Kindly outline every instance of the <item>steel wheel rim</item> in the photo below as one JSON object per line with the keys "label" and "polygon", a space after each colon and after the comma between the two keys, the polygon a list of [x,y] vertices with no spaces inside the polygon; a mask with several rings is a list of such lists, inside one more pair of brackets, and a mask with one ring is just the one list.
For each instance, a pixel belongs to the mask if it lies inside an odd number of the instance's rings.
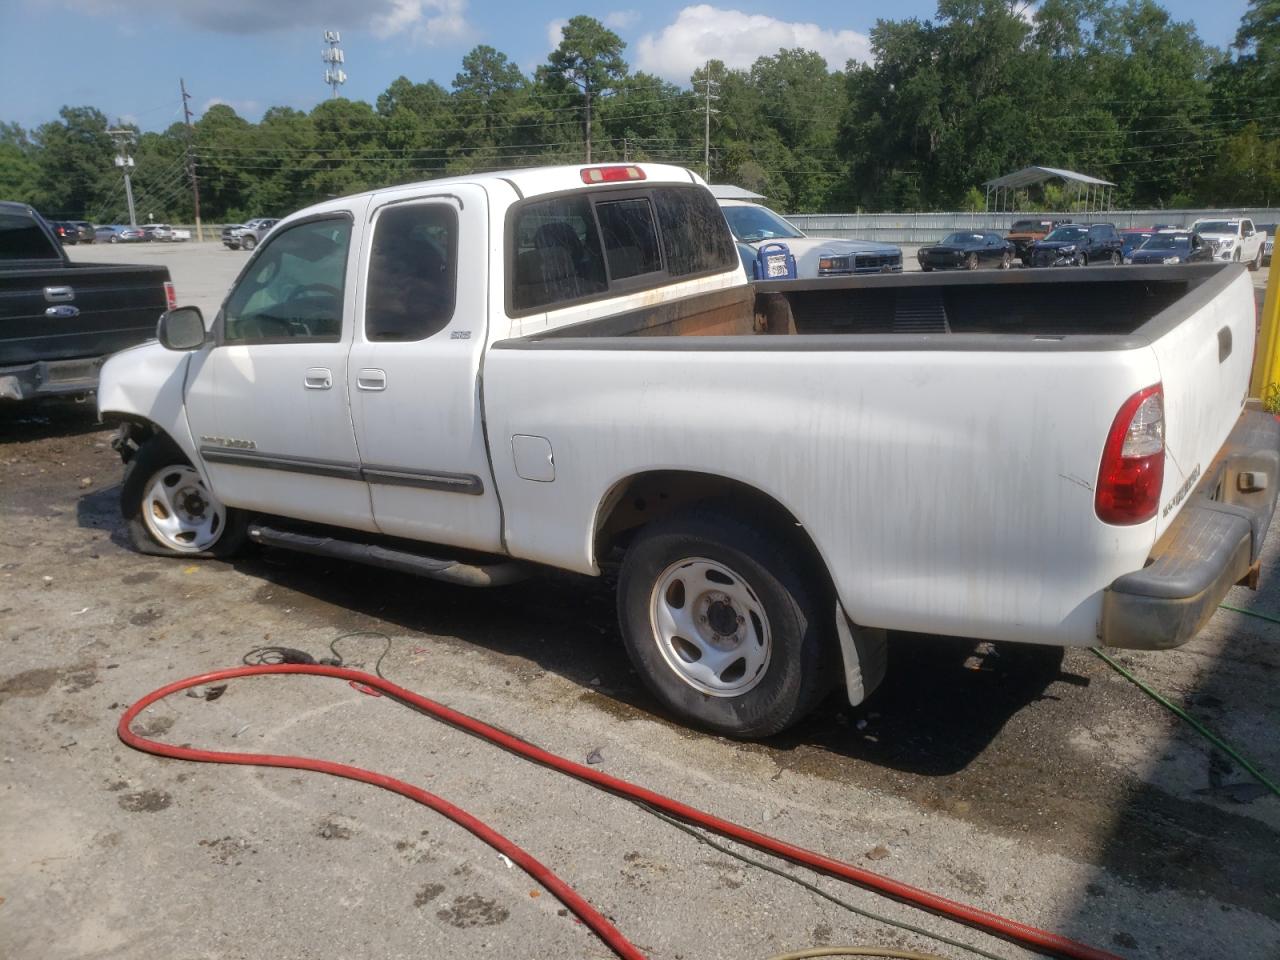
{"label": "steel wheel rim", "polygon": [[225,508],[211,495],[197,471],[189,465],[173,465],[157,471],[149,480],[143,497],[141,515],[146,528],[156,540],[169,549],[183,553],[200,553],[212,547],[223,533],[226,521]]}
{"label": "steel wheel rim", "polygon": [[716,697],[738,697],[754,689],[766,675],[772,648],[770,625],[761,601],[743,577],[722,563],[705,558],[685,558],[669,565],[657,579],[650,598],[650,617],[652,634],[665,663],[680,680],[699,692]]}

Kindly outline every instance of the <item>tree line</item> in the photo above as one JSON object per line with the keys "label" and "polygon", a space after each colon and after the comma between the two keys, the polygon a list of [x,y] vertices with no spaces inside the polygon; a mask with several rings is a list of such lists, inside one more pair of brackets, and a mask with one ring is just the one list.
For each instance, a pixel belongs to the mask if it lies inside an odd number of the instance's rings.
{"label": "tree line", "polygon": [[[323,101],[309,111],[273,106],[254,124],[225,105],[210,106],[190,128],[178,122],[161,132],[135,132],[133,177],[140,220],[192,221],[191,172],[198,176],[203,217],[208,222],[281,215],[319,200],[380,186],[469,172],[540,164],[648,160],[678,163],[703,172],[707,115],[710,108],[709,178],[759,191],[788,212],[982,209],[981,182],[1030,164],[1069,168],[1117,182],[1116,204],[1133,208],[1280,204],[1280,0],[1250,0],[1230,50],[1205,44],[1190,23],[1177,22],[1153,0],[1044,0],[1033,8],[1018,0],[940,0],[932,19],[879,20],[870,34],[873,62],[832,69],[814,50],[781,50],[739,70],[713,60],[695,72],[687,89],[627,66],[624,41],[592,17],[576,16],[564,27],[560,46],[530,75],[489,45],[470,50],[450,87],[400,76],[372,103],[340,98]],[[0,122],[0,199],[26,200],[50,216],[112,223],[125,218],[124,190],[105,114],[91,106],[66,106],[55,120],[30,130]],[[1060,202],[1052,191],[1018,196],[1025,210]]]}

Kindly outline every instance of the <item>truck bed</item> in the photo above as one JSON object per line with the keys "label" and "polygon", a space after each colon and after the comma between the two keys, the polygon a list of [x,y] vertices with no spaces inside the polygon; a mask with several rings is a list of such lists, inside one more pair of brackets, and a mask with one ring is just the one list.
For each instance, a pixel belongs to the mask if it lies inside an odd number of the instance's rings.
{"label": "truck bed", "polygon": [[508,348],[550,346],[561,349],[579,346],[612,347],[654,349],[962,349],[1069,350],[1128,349],[1149,344],[1226,288],[1234,274],[1215,264],[1180,266],[1132,266],[974,273],[873,275],[836,280],[773,281],[719,291],[554,329],[498,344]]}

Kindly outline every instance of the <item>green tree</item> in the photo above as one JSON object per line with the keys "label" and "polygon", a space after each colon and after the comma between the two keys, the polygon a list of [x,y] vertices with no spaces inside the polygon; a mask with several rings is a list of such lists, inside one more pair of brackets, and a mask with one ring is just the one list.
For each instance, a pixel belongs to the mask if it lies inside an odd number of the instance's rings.
{"label": "green tree", "polygon": [[15,123],[0,123],[0,198],[22,202],[30,202],[35,196],[40,172],[37,157],[37,149],[21,126]]}
{"label": "green tree", "polygon": [[628,67],[621,55],[626,45],[618,35],[593,18],[581,15],[572,18],[562,29],[562,41],[549,56],[547,65],[539,68],[539,74],[549,88],[574,89],[583,109],[583,135],[585,143],[585,159],[589,164],[592,159],[592,106],[594,98],[615,87],[626,75]]}
{"label": "green tree", "polygon": [[109,181],[116,180],[114,164],[115,148],[107,132],[107,117],[94,107],[64,107],[59,110],[60,120],[41,125],[35,132],[34,140],[38,150],[36,156],[39,172],[39,180],[33,199],[44,214],[59,218],[83,218],[94,203],[109,187]]}

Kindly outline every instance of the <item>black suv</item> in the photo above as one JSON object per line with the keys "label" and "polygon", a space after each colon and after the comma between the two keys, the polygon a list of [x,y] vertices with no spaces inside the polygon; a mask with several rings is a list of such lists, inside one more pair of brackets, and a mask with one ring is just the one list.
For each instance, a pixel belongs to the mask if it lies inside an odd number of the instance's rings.
{"label": "black suv", "polygon": [[1057,227],[1043,240],[1037,241],[1031,247],[1031,265],[1035,267],[1056,266],[1085,266],[1102,263],[1121,264],[1123,242],[1113,223],[1095,223],[1091,224],[1064,224]]}

